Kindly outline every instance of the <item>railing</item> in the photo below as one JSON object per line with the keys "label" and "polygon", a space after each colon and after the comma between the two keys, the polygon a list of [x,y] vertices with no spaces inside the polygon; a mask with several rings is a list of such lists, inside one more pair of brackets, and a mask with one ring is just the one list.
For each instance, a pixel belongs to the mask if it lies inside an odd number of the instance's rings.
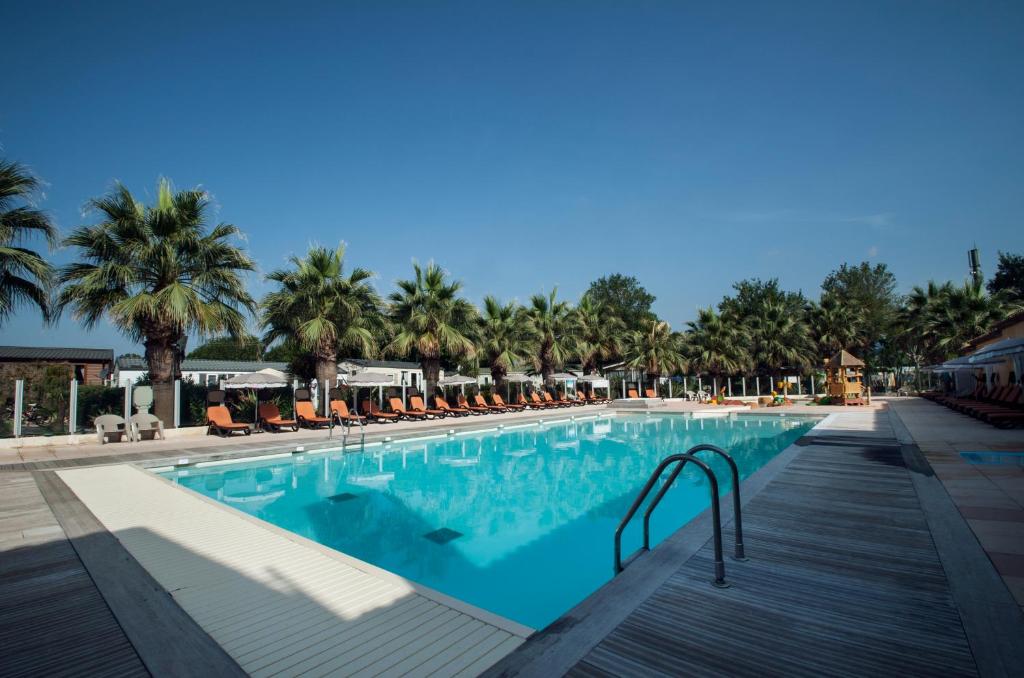
{"label": "railing", "polygon": [[616,574],[622,573],[624,567],[621,551],[621,538],[624,530],[667,468],[676,465],[671,474],[649,505],[644,515],[643,546],[627,560],[630,561],[640,553],[650,551],[650,517],[679,474],[687,463],[693,463],[704,472],[709,480],[713,526],[714,572],[713,586],[723,588],[729,586],[725,579],[721,532],[721,521],[717,479],[712,469],[694,455],[703,451],[712,451],[726,459],[732,473],[735,522],[735,560],[746,560],[742,539],[742,525],[738,469],[733,459],[722,449],[712,445],[701,444],[692,448],[686,453],[671,455],[661,461],[642,489],[615,531],[614,542],[614,566]]}

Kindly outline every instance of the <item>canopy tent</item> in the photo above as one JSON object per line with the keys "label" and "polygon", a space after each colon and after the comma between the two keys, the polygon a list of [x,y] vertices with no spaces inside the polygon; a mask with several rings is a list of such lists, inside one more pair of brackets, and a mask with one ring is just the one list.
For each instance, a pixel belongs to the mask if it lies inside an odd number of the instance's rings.
{"label": "canopy tent", "polygon": [[357,402],[357,392],[359,388],[379,388],[379,406],[383,407],[383,390],[384,386],[393,384],[394,380],[392,375],[381,373],[368,371],[364,371],[353,375],[340,375],[340,379],[348,386],[352,388],[353,408],[354,412],[359,413]]}
{"label": "canopy tent", "polygon": [[607,397],[611,399],[610,388],[610,381],[606,378],[596,374],[591,374],[587,375],[584,375],[578,378],[578,381],[582,383],[589,384],[592,394],[594,389],[603,388],[607,390]]}
{"label": "canopy tent", "polygon": [[523,391],[522,384],[532,382],[532,379],[528,375],[521,373],[510,373],[504,376],[503,380],[506,384],[506,397],[510,403],[511,401],[511,384],[515,383],[519,385],[519,389],[520,395]]}
{"label": "canopy tent", "polygon": [[1017,382],[1021,382],[1024,375],[1024,337],[1005,339],[981,348],[969,357],[974,364],[988,364],[992,361],[1000,362],[1008,357],[1012,362]]}
{"label": "canopy tent", "polygon": [[566,392],[564,397],[571,399],[574,399],[569,397],[569,392],[570,384],[574,384],[578,378],[575,374],[562,372],[564,373],[555,373],[550,376],[550,379],[555,382],[561,382],[565,383],[565,390]]}
{"label": "canopy tent", "polygon": [[[986,382],[989,382],[991,369],[1003,362],[1001,358],[985,358],[974,355],[969,355],[947,361],[941,364],[925,367],[922,371],[942,374],[943,373],[951,374],[953,378],[954,392],[960,395],[968,394],[974,390],[976,381],[974,373],[979,370],[984,370],[986,374]],[[964,375],[964,379],[960,379],[960,375]]]}
{"label": "canopy tent", "polygon": [[451,386],[459,386],[463,395],[465,394],[465,385],[478,383],[476,378],[457,374],[453,374],[445,377],[438,382],[438,385],[444,388]]}

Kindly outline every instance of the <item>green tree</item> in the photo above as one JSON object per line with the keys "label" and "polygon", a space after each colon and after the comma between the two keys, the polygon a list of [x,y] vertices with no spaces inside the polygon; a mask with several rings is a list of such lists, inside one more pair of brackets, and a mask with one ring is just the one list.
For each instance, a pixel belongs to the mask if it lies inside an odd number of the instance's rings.
{"label": "green tree", "polygon": [[57,232],[48,215],[32,206],[32,199],[38,188],[38,181],[22,165],[0,159],[0,328],[18,307],[25,304],[37,306],[46,322],[51,319],[50,293],[54,274],[53,268],[39,253],[25,246],[26,241],[34,237],[42,237],[51,249],[57,244]]}
{"label": "green tree", "polygon": [[414,275],[413,279],[397,281],[398,290],[389,295],[390,307],[389,314],[394,326],[395,335],[388,348],[389,352],[404,356],[417,356],[422,368],[427,392],[430,396],[436,392],[442,356],[455,359],[474,356],[476,352],[474,341],[476,310],[469,302],[460,296],[462,285],[460,281],[450,281],[442,268],[432,262],[425,268],[414,262]]}
{"label": "green tree", "polygon": [[643,371],[656,382],[663,374],[672,374],[683,369],[686,362],[680,349],[681,343],[679,336],[671,330],[670,324],[663,321],[648,321],[641,330],[631,332],[626,339],[624,350],[626,366]]}
{"label": "green tree", "polygon": [[533,361],[534,367],[541,375],[546,383],[552,374],[563,365],[566,359],[571,355],[574,341],[575,331],[571,306],[567,302],[557,300],[557,287],[549,295],[541,294],[533,295],[525,313],[534,342]]}
{"label": "green tree", "polygon": [[493,296],[485,296],[481,315],[478,320],[478,356],[482,356],[488,363],[493,381],[496,386],[501,386],[510,370],[529,358],[530,335],[527,321],[524,316],[522,306],[513,302],[503,304]]}
{"label": "green tree", "polygon": [[594,374],[601,364],[612,361],[622,353],[622,346],[626,331],[626,325],[618,316],[607,310],[590,296],[584,295],[576,309],[574,319],[576,327],[575,342],[572,351],[581,362],[584,374]]}
{"label": "green tree", "polygon": [[602,308],[607,316],[614,316],[620,319],[628,331],[641,329],[645,321],[657,320],[650,308],[657,298],[648,292],[639,282],[638,278],[617,273],[602,277],[591,283],[588,289],[583,296],[596,306]]}
{"label": "green tree", "polygon": [[259,338],[251,335],[244,335],[237,338],[228,336],[224,337],[217,337],[209,340],[188,353],[187,357],[193,359],[256,361],[263,360],[263,344]]}
{"label": "green tree", "polygon": [[804,370],[817,363],[810,328],[806,322],[802,306],[796,309],[789,307],[782,303],[767,303],[751,320],[748,326],[750,353],[750,361],[755,370],[763,374],[780,374],[786,369]]}
{"label": "green tree", "polygon": [[749,358],[745,348],[749,343],[745,333],[746,329],[743,325],[727,321],[712,308],[699,309],[697,320],[688,322],[688,328],[684,336],[684,355],[692,368],[698,372],[718,376],[740,372],[749,368]]}
{"label": "green tree", "polygon": [[873,266],[866,261],[856,266],[843,265],[828,275],[822,285],[824,295],[833,295],[839,303],[848,308],[859,316],[859,327],[857,353],[870,366],[879,343],[893,328],[893,323],[897,318],[900,300],[896,292],[896,280],[885,264],[880,263]]}
{"label": "green tree", "polygon": [[817,344],[818,354],[822,357],[830,357],[842,350],[848,350],[852,347],[860,344],[860,318],[849,307],[840,302],[834,294],[824,294],[818,304],[810,303],[808,307],[808,315],[812,333]]}
{"label": "green tree", "polygon": [[340,245],[334,249],[318,246],[311,247],[305,257],[293,256],[289,258],[290,267],[273,271],[266,276],[267,280],[277,284],[277,288],[266,295],[262,303],[264,334],[263,340],[268,345],[279,340],[290,340],[314,359],[316,380],[321,384],[326,380],[331,387],[337,380],[338,350],[351,349],[370,355],[375,352],[382,322],[381,301],[370,282],[373,272],[358,267],[346,274],[344,263],[345,247]]}
{"label": "green tree", "polygon": [[1004,293],[1005,297],[1012,302],[1024,302],[1024,256],[1016,254],[1000,252],[998,254],[998,265],[996,273],[988,283],[987,288],[990,294]]}
{"label": "green tree", "polygon": [[256,305],[246,290],[243,274],[255,268],[250,258],[230,241],[240,233],[238,228],[224,222],[210,228],[208,221],[210,205],[207,193],[197,190],[175,191],[166,179],[158,183],[156,203],[149,207],[136,200],[125,186],[118,184],[110,194],[88,203],[100,216],[99,224],[79,227],[63,243],[78,249],[81,261],[65,266],[60,273],[59,309],[71,308],[75,318],[91,328],[105,317],[133,340],[142,341],[154,392],[154,413],[166,422],[173,418],[173,381],[180,373],[180,348],[186,336],[194,334],[204,337],[224,332],[236,337],[245,331],[246,311],[253,312]]}

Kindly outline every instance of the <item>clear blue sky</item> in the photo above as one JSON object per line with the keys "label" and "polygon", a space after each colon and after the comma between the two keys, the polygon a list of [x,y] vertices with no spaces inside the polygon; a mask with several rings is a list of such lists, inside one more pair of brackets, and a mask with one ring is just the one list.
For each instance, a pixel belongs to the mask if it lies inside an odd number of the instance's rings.
{"label": "clear blue sky", "polygon": [[[239,225],[264,273],[315,243],[347,242],[350,262],[375,270],[382,294],[410,270],[410,260],[437,260],[463,282],[473,302],[488,293],[522,300],[553,285],[574,301],[594,277],[613,272],[634,273],[657,298],[655,310],[677,328],[723,295],[737,278],[778,276],[785,287],[816,294],[823,276],[843,262],[885,261],[906,290],[931,278],[961,280],[966,273],[966,249],[977,242],[990,275],[997,249],[1024,252],[1024,2],[809,2],[795,3],[570,2],[468,3],[23,3],[2,13],[0,40],[7,58],[0,109],[2,155],[28,164],[47,184],[43,204],[64,231],[88,221],[81,207],[119,179],[140,195],[151,196],[158,176],[169,176],[179,188],[201,185],[216,197],[219,219]],[[2,332],[2,344],[106,346],[137,351],[109,326],[87,333],[66,318],[58,328],[43,329],[37,313],[24,310]],[[254,275],[251,288],[258,296],[268,288]]]}

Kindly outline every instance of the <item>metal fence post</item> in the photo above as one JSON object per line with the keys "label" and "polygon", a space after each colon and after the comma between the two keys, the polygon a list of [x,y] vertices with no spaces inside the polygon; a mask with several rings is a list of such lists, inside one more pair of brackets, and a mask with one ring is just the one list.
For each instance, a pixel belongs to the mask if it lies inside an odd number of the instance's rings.
{"label": "metal fence post", "polygon": [[816,395],[816,389],[815,385],[814,374],[812,373],[810,377],[811,393],[812,396]]}
{"label": "metal fence post", "polygon": [[742,376],[741,379],[742,397],[746,397],[747,393],[746,388],[746,381],[745,376]]}
{"label": "metal fence post", "polygon": [[797,384],[798,395],[802,395],[802,381],[803,380],[798,377]]}
{"label": "metal fence post", "polygon": [[323,405],[323,415],[326,419],[331,417],[329,400],[328,393],[328,380],[324,378],[323,383],[322,395]]}
{"label": "metal fence post", "polygon": [[76,379],[70,379],[69,405],[68,424],[68,430],[69,434],[74,434],[77,432],[78,398],[78,383]]}
{"label": "metal fence post", "polygon": [[727,377],[727,395],[731,398],[733,394],[732,391],[732,379],[731,377]]}
{"label": "metal fence post", "polygon": [[22,421],[24,402],[24,379],[17,379],[15,382],[15,395],[14,412],[13,431],[14,437],[21,437],[22,433]]}
{"label": "metal fence post", "polygon": [[173,426],[175,428],[179,428],[181,419],[181,380],[177,378],[174,382],[174,391]]}
{"label": "metal fence post", "polygon": [[756,378],[756,393],[759,398],[761,395],[761,387],[760,376],[759,374]]}
{"label": "metal fence post", "polygon": [[124,405],[124,418],[126,422],[130,420],[131,416],[131,410],[132,404],[131,400],[132,390],[132,386],[130,382],[124,386],[124,396],[125,400]]}

